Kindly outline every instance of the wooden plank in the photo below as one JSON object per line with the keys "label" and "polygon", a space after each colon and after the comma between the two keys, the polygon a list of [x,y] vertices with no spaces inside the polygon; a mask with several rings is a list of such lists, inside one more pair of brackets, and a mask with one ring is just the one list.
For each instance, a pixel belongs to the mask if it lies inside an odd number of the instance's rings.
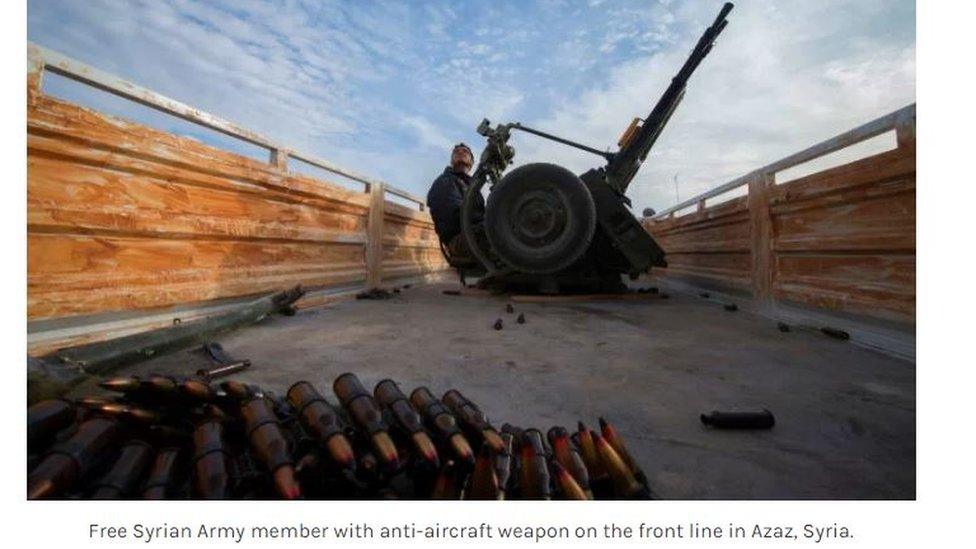
{"label": "wooden plank", "polygon": [[[419,198],[311,155],[297,153],[145,90],[67,61],[53,64],[35,47],[28,60],[28,320],[35,324],[72,322],[71,328],[46,337],[33,336],[32,352],[52,345],[96,341],[151,328],[172,320],[158,316],[176,307],[239,298],[298,284],[321,291],[317,295],[405,276],[426,276],[446,268],[428,212],[382,200],[385,193],[420,202]],[[115,87],[125,97],[141,99],[219,130],[269,148],[268,163],[255,160],[42,95],[40,86],[45,68],[61,74],[81,75],[77,80],[99,87]],[[354,192],[324,180],[288,172],[288,157],[304,161],[350,179],[370,184],[369,193]],[[105,324],[105,318],[140,316],[143,321]]]}
{"label": "wooden plank", "polygon": [[[29,42],[28,47],[28,71],[29,99],[31,94],[32,77],[46,69],[71,79],[179,118],[268,149],[271,153],[270,163],[283,169],[285,156],[290,156],[339,175],[368,185],[379,181],[320,158],[309,153],[290,151],[286,154],[277,154],[289,150],[254,132],[244,128],[225,119],[189,106],[181,102],[80,62],[60,53]],[[387,186],[388,191],[402,197],[419,202],[422,210],[424,202],[403,190]],[[40,78],[32,78],[37,81],[33,88],[36,92],[40,92]]]}
{"label": "wooden plank", "polygon": [[197,109],[75,60],[58,52],[28,43],[29,56],[42,60],[47,70],[132,101],[253,144],[273,149],[277,146],[266,138],[256,133],[241,127],[224,119]]}
{"label": "wooden plank", "polygon": [[271,191],[299,199],[323,200],[367,206],[369,201],[363,193],[356,193],[336,185],[296,174],[287,174],[276,171],[273,167],[255,160],[210,147],[192,139],[177,136],[107,116],[63,102],[42,97],[28,113],[28,148],[52,155],[69,155],[87,162],[123,169],[130,165],[135,169],[144,169],[151,173],[175,171],[176,176],[205,178],[208,184],[232,185],[238,188],[249,187],[255,192]]}
{"label": "wooden plank", "polygon": [[898,127],[902,127],[902,134],[907,135],[909,127],[914,136],[915,105],[914,103],[848,131],[781,159],[706,192],[691,198],[657,213],[654,217],[661,218],[669,216],[673,213],[697,204],[701,200],[716,197],[749,183],[755,176],[755,172],[772,174],[826,155],[882,134]]}
{"label": "wooden plank", "polygon": [[712,207],[708,207],[704,210],[692,212],[678,217],[663,218],[655,221],[655,227],[662,232],[692,226],[699,223],[724,222],[729,222],[731,218],[741,217],[747,210],[747,197],[743,196],[722,203]]}
{"label": "wooden plank", "polygon": [[808,207],[774,215],[776,235],[773,246],[777,252],[841,251],[862,252],[878,251],[915,253],[915,194],[911,188],[903,192],[866,197],[851,197],[844,201],[829,201],[821,199],[807,202]]}
{"label": "wooden plank", "polygon": [[896,182],[914,178],[916,161],[914,152],[896,149],[861,159],[797,179],[771,188],[770,193],[770,203],[774,210],[788,203],[794,208],[803,201],[827,196],[831,194],[857,191],[863,193],[884,193],[896,186]]}
{"label": "wooden plank", "polygon": [[370,184],[370,207],[367,226],[367,241],[365,253],[367,274],[366,283],[366,290],[378,288],[382,280],[382,269],[384,209],[386,204],[383,187],[381,183]]}
{"label": "wooden plank", "polygon": [[28,225],[31,232],[123,233],[175,238],[215,238],[299,240],[325,242],[365,243],[365,216],[313,207],[309,204],[275,202],[254,193],[241,193],[230,190],[197,187],[166,179],[139,175],[64,161],[34,154],[28,161]]}
{"label": "wooden plank", "polygon": [[762,302],[771,301],[771,286],[774,275],[773,254],[772,250],[773,230],[769,200],[769,189],[774,183],[772,174],[757,173],[755,179],[749,182],[748,203],[749,202],[751,242],[750,250],[751,264],[751,275],[753,296]]}
{"label": "wooden plank", "polygon": [[388,220],[401,223],[408,223],[429,228],[433,228],[433,222],[429,213],[413,209],[397,203],[389,201],[384,201],[384,215]]}
{"label": "wooden plank", "polygon": [[199,301],[253,294],[301,284],[310,288],[365,280],[365,272],[360,245],[341,245],[323,246],[317,243],[267,243],[242,241],[168,240],[154,238],[92,237],[68,234],[28,234],[28,316],[29,320],[113,311],[155,308]]}
{"label": "wooden plank", "polygon": [[[663,219],[644,224],[668,254],[669,268],[655,271],[663,276],[715,287],[746,288],[768,305],[782,299],[805,305],[909,322],[914,321],[915,191],[915,149],[911,141],[905,146],[800,178],[781,185],[773,185],[770,176],[750,182],[748,218],[737,223],[714,221],[713,207],[674,219]],[[742,250],[742,228],[748,229],[748,253],[722,253]],[[725,211],[724,220],[742,219]]]}
{"label": "wooden plank", "polygon": [[43,83],[44,63],[36,51],[28,47],[27,72],[27,103],[29,107],[35,104],[39,96],[40,98]]}
{"label": "wooden plank", "polygon": [[403,190],[391,187],[387,187],[385,192],[413,202],[417,204],[420,211],[424,211],[426,203],[425,199],[419,197]]}
{"label": "wooden plank", "polygon": [[287,170],[288,151],[281,149],[274,149],[270,151],[270,157],[269,162],[275,169],[283,172]]}

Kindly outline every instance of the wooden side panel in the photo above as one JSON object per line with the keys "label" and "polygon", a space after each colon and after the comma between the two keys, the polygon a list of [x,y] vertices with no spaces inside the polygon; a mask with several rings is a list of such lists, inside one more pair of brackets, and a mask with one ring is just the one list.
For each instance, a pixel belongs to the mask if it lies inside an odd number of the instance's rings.
{"label": "wooden side panel", "polygon": [[904,321],[914,321],[915,310],[915,147],[905,147],[870,157],[773,188],[770,195],[775,265],[772,289],[774,297],[809,305]]}
{"label": "wooden side panel", "polygon": [[757,298],[790,302],[904,322],[915,322],[915,141],[901,139],[899,148],[778,185],[772,185],[768,175],[756,174],[756,181],[750,183],[748,197],[679,217],[644,223],[668,254],[669,267],[661,274],[750,291]]}
{"label": "wooden side panel", "polygon": [[[139,311],[262,293],[300,284],[311,289],[365,282],[370,197],[321,180],[284,171],[284,164],[264,163],[213,148],[192,140],[117,119],[36,93],[28,103],[28,320],[37,321],[106,313]],[[424,272],[443,267],[427,253],[413,253],[430,244],[431,225],[428,213],[416,211],[397,216],[395,207],[388,205],[387,219],[393,219],[382,236],[383,256],[394,262],[376,269]]]}
{"label": "wooden side panel", "polygon": [[414,210],[390,201],[386,201],[384,209],[382,277],[385,279],[408,276],[416,276],[447,269],[448,266],[440,250],[439,241],[435,232],[433,223],[428,213]]}
{"label": "wooden side panel", "polygon": [[751,288],[750,220],[746,197],[741,197],[711,208],[706,208],[679,218],[669,219],[649,225],[649,229],[667,254],[668,268],[664,271],[669,276],[688,278],[704,284],[743,290]]}

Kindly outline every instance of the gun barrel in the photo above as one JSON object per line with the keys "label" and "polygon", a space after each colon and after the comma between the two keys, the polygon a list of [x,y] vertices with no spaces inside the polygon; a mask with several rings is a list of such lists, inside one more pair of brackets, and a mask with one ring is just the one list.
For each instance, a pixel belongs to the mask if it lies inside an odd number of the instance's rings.
{"label": "gun barrel", "polygon": [[699,39],[688,58],[671,82],[641,126],[636,131],[636,135],[627,140],[606,168],[608,183],[620,193],[624,193],[682,99],[687,82],[700,63],[711,50],[716,39],[727,25],[726,17],[733,7],[733,3],[725,3],[711,26],[707,28]]}

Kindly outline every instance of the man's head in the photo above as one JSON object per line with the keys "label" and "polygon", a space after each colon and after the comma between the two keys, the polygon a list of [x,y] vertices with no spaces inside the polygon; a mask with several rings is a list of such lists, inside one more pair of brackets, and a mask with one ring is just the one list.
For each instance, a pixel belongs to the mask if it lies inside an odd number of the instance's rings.
{"label": "man's head", "polygon": [[453,149],[451,155],[451,166],[454,171],[467,174],[472,168],[474,161],[473,153],[469,147],[463,143],[458,143]]}

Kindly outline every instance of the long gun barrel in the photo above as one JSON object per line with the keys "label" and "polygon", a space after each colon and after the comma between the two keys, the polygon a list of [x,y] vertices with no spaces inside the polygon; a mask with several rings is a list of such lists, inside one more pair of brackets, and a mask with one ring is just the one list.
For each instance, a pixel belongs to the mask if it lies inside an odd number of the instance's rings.
{"label": "long gun barrel", "polygon": [[683,97],[689,78],[712,48],[716,39],[728,23],[726,17],[733,7],[733,3],[725,3],[711,26],[706,29],[682,67],[674,78],[644,122],[637,128],[629,128],[621,140],[620,149],[606,168],[607,182],[620,193],[624,193],[674,112]]}

